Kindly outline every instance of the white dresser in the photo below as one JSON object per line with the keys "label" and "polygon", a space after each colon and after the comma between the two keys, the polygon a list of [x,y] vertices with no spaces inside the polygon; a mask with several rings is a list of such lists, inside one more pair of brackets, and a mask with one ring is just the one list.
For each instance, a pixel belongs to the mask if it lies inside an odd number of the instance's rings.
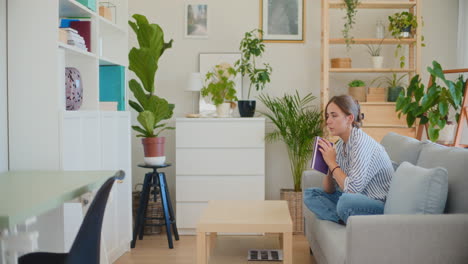
{"label": "white dresser", "polygon": [[265,200],[265,118],[176,118],[176,216],[178,229],[180,234],[195,234],[195,228],[202,211],[206,207],[209,200]]}

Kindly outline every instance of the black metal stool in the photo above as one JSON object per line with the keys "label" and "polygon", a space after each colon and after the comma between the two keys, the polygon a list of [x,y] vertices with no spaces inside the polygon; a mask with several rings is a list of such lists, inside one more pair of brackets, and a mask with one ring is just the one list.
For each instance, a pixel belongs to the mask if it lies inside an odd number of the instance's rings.
{"label": "black metal stool", "polygon": [[[179,237],[175,217],[164,172],[157,172],[157,169],[169,167],[172,164],[166,164],[158,166],[154,166],[143,164],[139,164],[138,167],[153,169],[153,172],[146,173],[145,176],[141,195],[134,227],[133,235],[133,239],[131,243],[131,248],[135,247],[137,235],[139,235],[139,239],[143,240],[144,228],[145,225],[160,226],[166,225],[166,230],[169,248],[173,249],[173,244],[171,226],[175,236],[175,240],[179,240]],[[146,217],[148,202],[151,192],[151,188],[153,188],[154,199],[155,203],[159,192],[162,201],[163,213],[163,218],[151,217]],[[158,224],[147,224],[146,219],[155,219],[164,220],[164,223]]]}

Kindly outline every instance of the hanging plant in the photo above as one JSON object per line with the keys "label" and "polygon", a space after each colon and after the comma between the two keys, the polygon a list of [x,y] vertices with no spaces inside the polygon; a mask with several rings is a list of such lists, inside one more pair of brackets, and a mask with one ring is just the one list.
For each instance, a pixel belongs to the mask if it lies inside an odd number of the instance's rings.
{"label": "hanging plant", "polygon": [[344,27],[342,31],[343,36],[348,50],[351,48],[350,44],[354,43],[354,38],[350,35],[349,31],[353,28],[353,26],[355,23],[355,19],[357,12],[357,7],[359,3],[359,0],[343,0],[345,4],[346,10],[346,16],[344,17],[345,21]]}

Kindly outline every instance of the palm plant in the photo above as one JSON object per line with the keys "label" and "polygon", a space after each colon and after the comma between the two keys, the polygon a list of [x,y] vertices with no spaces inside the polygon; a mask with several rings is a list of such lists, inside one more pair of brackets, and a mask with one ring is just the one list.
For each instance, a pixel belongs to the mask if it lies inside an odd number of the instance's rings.
{"label": "palm plant", "polygon": [[267,142],[283,141],[287,146],[288,154],[290,162],[290,168],[292,173],[294,184],[294,191],[301,192],[301,177],[307,163],[311,158],[313,143],[315,136],[321,136],[323,132],[322,127],[323,122],[322,113],[310,104],[310,103],[317,98],[309,94],[302,98],[298,94],[297,90],[295,95],[289,95],[285,94],[282,98],[272,98],[267,95],[260,95],[259,100],[271,111],[268,113],[260,112],[272,121],[277,129],[267,134],[265,138]]}

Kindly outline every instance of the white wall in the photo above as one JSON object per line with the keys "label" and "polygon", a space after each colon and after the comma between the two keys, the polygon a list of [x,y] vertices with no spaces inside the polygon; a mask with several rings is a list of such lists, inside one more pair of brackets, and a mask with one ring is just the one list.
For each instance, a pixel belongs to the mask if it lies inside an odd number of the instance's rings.
{"label": "white wall", "polygon": [[7,133],[8,129],[7,122],[7,97],[6,66],[7,62],[6,57],[6,0],[0,0],[0,172],[7,171],[8,169],[8,138]]}
{"label": "white wall", "polygon": [[[244,33],[259,26],[259,2],[255,0],[207,0],[211,14],[209,38],[204,40],[185,39],[183,36],[184,8],[185,1],[179,0],[172,1],[162,0],[142,0],[129,2],[129,16],[135,13],[145,14],[151,22],[160,24],[166,35],[166,40],[174,39],[173,48],[166,51],[160,61],[156,81],[157,94],[176,104],[175,116],[179,117],[190,112],[192,107],[191,94],[184,91],[188,74],[198,70],[198,53],[203,52],[237,52],[239,43]],[[289,44],[267,43],[264,61],[269,62],[273,69],[272,81],[264,91],[273,96],[278,96],[298,90],[301,95],[312,92],[315,96],[320,97],[320,0],[307,1],[306,10],[306,42],[302,44]],[[423,14],[426,22],[423,30],[426,40],[427,47],[423,49],[423,70],[434,58],[447,68],[456,67],[456,40],[458,8],[458,0],[423,0]],[[266,145],[266,199],[279,199],[279,188],[292,188],[292,179],[290,174],[286,149],[282,143]],[[379,16],[386,21],[389,11],[360,10],[357,27],[362,29],[355,35],[362,37],[374,35],[375,22]],[[143,160],[141,141],[133,137],[133,159],[134,183],[142,182],[142,177],[146,171],[135,166]],[[338,75],[332,76],[332,86],[340,93],[347,91],[342,84],[354,78],[374,79],[375,75]],[[355,66],[371,65],[363,47],[354,47],[350,53]],[[165,133],[167,139],[166,154],[168,162],[175,162],[175,135],[173,131]],[[341,30],[343,11],[333,11],[331,24],[335,26],[331,34],[338,36]],[[166,170],[173,199],[175,196],[175,171],[174,166]],[[347,55],[343,47],[335,47],[332,56]],[[391,65],[393,49],[387,49],[386,65]],[[129,48],[137,45],[134,34],[130,32]],[[134,112],[132,123],[136,123]],[[261,104],[258,109],[265,109]],[[131,72],[130,77],[135,76]]]}

